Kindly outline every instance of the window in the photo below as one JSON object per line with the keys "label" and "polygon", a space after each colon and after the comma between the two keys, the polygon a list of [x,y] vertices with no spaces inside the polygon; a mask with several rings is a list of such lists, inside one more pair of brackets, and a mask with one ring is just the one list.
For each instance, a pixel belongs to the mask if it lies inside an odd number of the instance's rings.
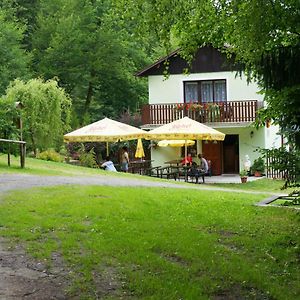
{"label": "window", "polygon": [[226,80],[206,80],[204,81],[196,81],[184,82],[184,95],[185,103],[189,103],[198,102],[202,103],[217,102],[227,102],[226,84]]}
{"label": "window", "polygon": [[198,83],[196,82],[186,82],[185,85],[185,102],[188,103],[198,102]]}

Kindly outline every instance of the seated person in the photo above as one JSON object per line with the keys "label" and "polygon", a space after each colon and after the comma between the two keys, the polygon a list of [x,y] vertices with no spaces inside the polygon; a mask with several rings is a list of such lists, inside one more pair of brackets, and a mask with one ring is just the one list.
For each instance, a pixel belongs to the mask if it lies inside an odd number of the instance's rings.
{"label": "seated person", "polygon": [[201,172],[206,174],[207,173],[209,168],[208,167],[208,163],[206,159],[205,159],[201,153],[200,154],[199,152],[198,157],[200,160],[199,168]]}
{"label": "seated person", "polygon": [[206,160],[202,155],[203,154],[198,154],[198,158],[200,159],[199,167],[195,162],[193,162],[191,167],[189,171],[188,172],[188,176],[192,176],[196,178],[196,183],[198,183],[198,180],[201,175],[204,183],[204,173],[205,175],[208,171],[208,164]]}
{"label": "seated person", "polygon": [[113,162],[111,161],[109,155],[108,157],[107,155],[106,160],[105,162],[101,164],[101,168],[106,169],[104,170],[116,172],[117,171],[115,167]]}
{"label": "seated person", "polygon": [[181,164],[184,165],[191,166],[193,161],[192,158],[191,154],[189,153],[186,157],[182,159]]}

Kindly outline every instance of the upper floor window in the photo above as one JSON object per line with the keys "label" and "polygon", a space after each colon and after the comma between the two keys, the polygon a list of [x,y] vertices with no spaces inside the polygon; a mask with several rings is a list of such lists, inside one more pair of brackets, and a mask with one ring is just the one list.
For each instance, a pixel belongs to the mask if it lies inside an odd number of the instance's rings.
{"label": "upper floor window", "polygon": [[218,102],[226,102],[227,100],[226,84],[226,80],[205,80],[203,81],[188,81],[184,82],[184,97],[185,103],[190,103],[197,102],[201,103]]}

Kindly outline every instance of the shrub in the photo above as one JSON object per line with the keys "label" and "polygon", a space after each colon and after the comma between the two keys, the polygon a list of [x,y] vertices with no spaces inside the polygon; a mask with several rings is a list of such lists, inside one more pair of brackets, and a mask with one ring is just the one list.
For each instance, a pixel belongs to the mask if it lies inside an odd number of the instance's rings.
{"label": "shrub", "polygon": [[247,177],[248,175],[248,174],[247,170],[244,169],[240,171],[240,177]]}
{"label": "shrub", "polygon": [[98,166],[97,162],[96,161],[94,149],[93,147],[89,152],[82,152],[79,157],[79,160],[82,166],[94,168],[97,168]]}
{"label": "shrub", "polygon": [[254,174],[255,171],[262,173],[264,173],[265,169],[265,165],[264,161],[262,157],[258,157],[260,158],[255,159],[252,166],[251,165],[251,170]]}
{"label": "shrub", "polygon": [[62,162],[64,160],[62,156],[53,149],[49,149],[40,153],[38,153],[36,157],[39,159],[50,161],[58,162]]}

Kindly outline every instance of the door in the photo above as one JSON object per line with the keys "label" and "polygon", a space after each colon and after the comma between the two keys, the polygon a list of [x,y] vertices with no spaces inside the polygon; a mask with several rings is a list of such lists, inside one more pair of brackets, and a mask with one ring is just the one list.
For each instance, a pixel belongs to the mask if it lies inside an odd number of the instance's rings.
{"label": "door", "polygon": [[223,155],[224,173],[230,174],[234,174],[239,173],[239,139],[238,135],[226,135],[225,139],[223,142]]}
{"label": "door", "polygon": [[223,161],[222,160],[222,142],[216,141],[203,141],[202,144],[202,153],[205,159],[209,160],[211,161],[211,165],[212,175],[218,175],[222,174]]}

